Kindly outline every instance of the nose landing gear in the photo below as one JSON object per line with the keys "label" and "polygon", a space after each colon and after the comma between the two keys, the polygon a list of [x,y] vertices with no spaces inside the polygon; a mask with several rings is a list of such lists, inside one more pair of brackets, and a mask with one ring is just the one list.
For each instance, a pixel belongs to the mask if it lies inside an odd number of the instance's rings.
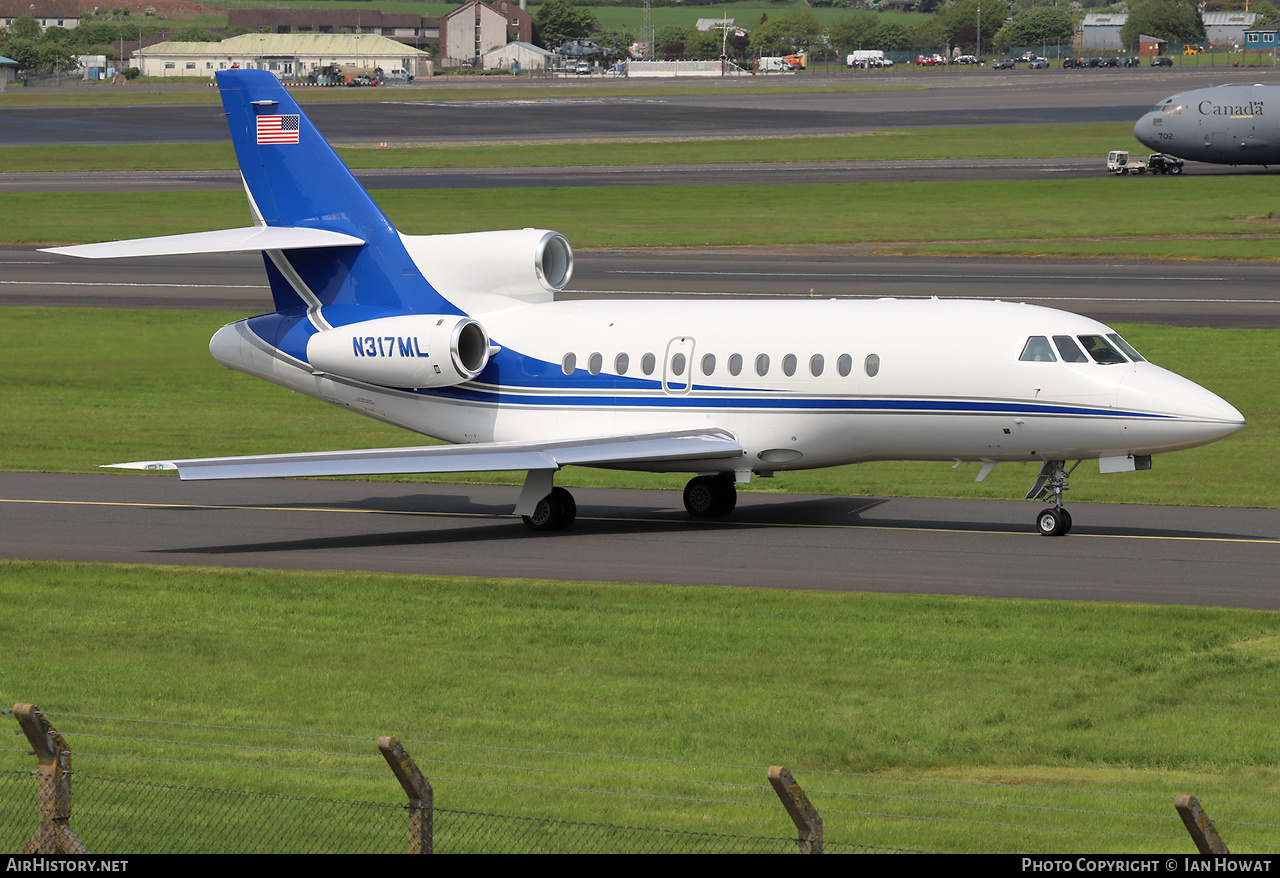
{"label": "nose landing gear", "polygon": [[1053,505],[1041,511],[1036,518],[1037,529],[1043,536],[1062,536],[1070,531],[1072,524],[1070,513],[1062,507],[1062,496],[1068,490],[1067,478],[1081,462],[1077,461],[1070,469],[1066,468],[1065,461],[1045,461],[1031,491],[1026,495],[1026,499],[1049,499]]}

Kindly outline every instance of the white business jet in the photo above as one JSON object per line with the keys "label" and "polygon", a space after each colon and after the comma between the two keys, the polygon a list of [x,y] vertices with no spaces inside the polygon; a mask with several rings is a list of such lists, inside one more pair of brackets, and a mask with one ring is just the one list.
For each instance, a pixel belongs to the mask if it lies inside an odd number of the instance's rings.
{"label": "white business jet", "polygon": [[1048,501],[1035,523],[1043,535],[1065,535],[1072,521],[1062,504],[1071,462],[1097,458],[1104,473],[1148,469],[1153,455],[1212,443],[1242,429],[1245,420],[1235,408],[1206,389],[1147,362],[1110,327],[1078,315],[1026,304],[942,300],[554,301],[573,273],[573,251],[560,233],[536,229],[417,237],[400,235],[273,76],[265,71],[235,70],[216,74],[254,221],[242,229],[58,248],[51,252],[89,258],[261,250],[277,310],[224,326],[210,341],[218,362],[357,413],[453,443],[448,445],[116,464],[131,469],[176,469],[183,479],[206,479],[496,471],[527,471],[515,510],[533,531],[566,529],[576,516],[573,497],[552,479],[566,465],[694,474],[683,495],[687,511],[698,517],[726,516],[736,505],[736,485],[784,471],[880,460],[980,461],[979,481],[1000,461],[1036,462],[1041,468],[1029,497]]}

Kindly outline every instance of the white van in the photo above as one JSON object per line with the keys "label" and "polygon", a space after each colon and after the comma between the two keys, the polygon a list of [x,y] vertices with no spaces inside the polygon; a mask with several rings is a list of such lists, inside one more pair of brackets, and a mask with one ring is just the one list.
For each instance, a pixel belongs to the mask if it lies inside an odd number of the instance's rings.
{"label": "white van", "polygon": [[758,59],[757,71],[762,72],[791,72],[795,69],[785,58],[779,57],[762,57]]}
{"label": "white van", "polygon": [[886,60],[883,50],[857,50],[847,55],[846,65],[851,68],[856,67],[865,68],[886,66]]}

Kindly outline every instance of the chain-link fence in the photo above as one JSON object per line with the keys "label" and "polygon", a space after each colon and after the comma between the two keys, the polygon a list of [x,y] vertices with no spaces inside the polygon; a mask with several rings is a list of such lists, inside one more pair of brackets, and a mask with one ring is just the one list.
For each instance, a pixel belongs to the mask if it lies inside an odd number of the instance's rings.
{"label": "chain-link fence", "polygon": [[[406,853],[409,845],[409,806],[404,805],[280,796],[140,782],[77,774],[73,779],[73,807],[70,825],[87,850],[92,854],[305,853]],[[796,853],[798,839],[753,837],[554,820],[432,808],[434,852],[447,853]],[[0,773],[0,850],[19,852],[39,827],[40,778],[28,772]],[[845,844],[826,845],[827,852],[854,852],[873,849]]]}

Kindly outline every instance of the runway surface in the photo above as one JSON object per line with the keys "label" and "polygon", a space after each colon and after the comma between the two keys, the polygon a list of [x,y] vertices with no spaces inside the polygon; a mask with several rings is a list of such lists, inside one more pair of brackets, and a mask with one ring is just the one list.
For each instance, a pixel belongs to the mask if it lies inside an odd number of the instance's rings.
{"label": "runway surface", "polygon": [[[821,297],[929,297],[992,298],[1033,303],[1075,311],[1106,322],[1145,322],[1190,326],[1253,328],[1280,328],[1280,268],[1271,263],[1224,262],[1154,263],[1144,261],[964,259],[878,257],[839,247],[790,247],[581,252],[577,256],[574,279],[561,298],[604,298],[639,295],[663,298],[814,296]],[[173,257],[101,261],[78,260],[25,249],[0,250],[0,304],[216,310],[256,313],[272,308],[259,255]]]}
{"label": "runway surface", "polygon": [[1075,527],[1066,538],[1043,538],[1032,530],[1035,503],[743,494],[732,519],[714,523],[693,521],[683,512],[679,492],[575,489],[579,512],[573,529],[553,535],[533,535],[510,512],[519,488],[334,481],[183,482],[163,476],[0,474],[0,556],[12,558],[391,572],[395,573],[992,596],[1280,609],[1274,570],[1280,546],[1280,511],[1073,504]]}

